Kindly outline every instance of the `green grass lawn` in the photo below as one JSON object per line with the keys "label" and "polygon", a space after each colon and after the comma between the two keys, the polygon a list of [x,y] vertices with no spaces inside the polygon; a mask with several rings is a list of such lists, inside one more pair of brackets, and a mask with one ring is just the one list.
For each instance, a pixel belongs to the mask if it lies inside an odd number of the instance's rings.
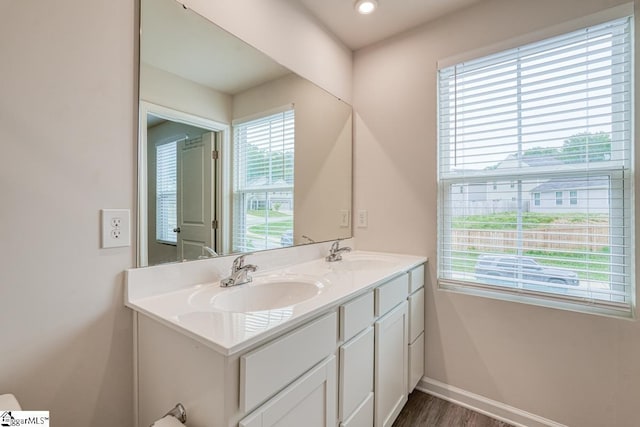
{"label": "green grass lawn", "polygon": [[276,221],[271,221],[267,224],[263,224],[265,223],[254,225],[249,227],[249,232],[260,235],[266,235],[270,237],[279,237],[285,232],[293,229],[293,218],[288,218],[288,219]]}
{"label": "green grass lawn", "polygon": [[293,215],[290,213],[283,213],[278,211],[261,209],[262,210],[248,210],[246,214],[250,215],[263,218],[268,216],[268,217],[272,218],[279,217],[285,217]]}
{"label": "green grass lawn", "polygon": [[[608,215],[604,214],[593,214],[589,215],[576,213],[558,214],[552,214],[533,212],[524,212],[522,215],[522,221],[523,229],[530,229],[543,228],[553,223],[574,224],[604,224],[608,223]],[[454,229],[496,230],[515,230],[517,227],[517,212],[502,212],[489,215],[480,215],[460,216],[454,217],[452,225]]]}

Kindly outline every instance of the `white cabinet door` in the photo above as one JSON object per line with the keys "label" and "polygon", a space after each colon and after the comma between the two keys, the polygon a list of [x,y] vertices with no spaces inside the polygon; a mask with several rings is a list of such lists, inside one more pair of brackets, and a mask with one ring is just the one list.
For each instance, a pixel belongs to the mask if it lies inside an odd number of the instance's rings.
{"label": "white cabinet door", "polygon": [[319,364],[241,421],[238,427],[298,427],[302,426],[309,427],[332,427],[336,425],[336,360],[334,355]]}
{"label": "white cabinet door", "polygon": [[402,304],[380,319],[375,324],[375,350],[374,387],[375,427],[386,427],[391,426],[407,400],[408,362],[408,313],[406,299]]}
{"label": "white cabinet door", "polygon": [[414,342],[409,345],[409,364],[408,387],[408,393],[411,393],[415,388],[421,379],[424,373],[424,333],[422,333]]}
{"label": "white cabinet door", "polygon": [[365,331],[348,342],[339,348],[340,360],[339,400],[338,409],[339,417],[341,421],[347,420],[351,415],[373,391],[374,349],[374,332],[373,327],[369,326]]}
{"label": "white cabinet door", "polygon": [[374,408],[374,394],[370,393],[367,397],[356,410],[352,413],[348,419],[340,423],[340,427],[372,427],[374,422],[373,420]]}

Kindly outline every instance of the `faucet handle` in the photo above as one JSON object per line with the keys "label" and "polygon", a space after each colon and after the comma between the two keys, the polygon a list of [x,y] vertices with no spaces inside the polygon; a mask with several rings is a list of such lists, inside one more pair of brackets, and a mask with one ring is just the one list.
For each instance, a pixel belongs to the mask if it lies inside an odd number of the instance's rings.
{"label": "faucet handle", "polygon": [[252,255],[250,254],[243,254],[234,259],[232,266],[232,271],[236,271],[244,267],[245,257],[248,255]]}

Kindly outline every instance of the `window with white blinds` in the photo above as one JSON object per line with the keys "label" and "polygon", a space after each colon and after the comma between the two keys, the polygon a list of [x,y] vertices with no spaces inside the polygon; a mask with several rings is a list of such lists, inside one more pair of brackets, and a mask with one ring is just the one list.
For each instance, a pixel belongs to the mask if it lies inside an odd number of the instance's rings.
{"label": "window with white blinds", "polygon": [[156,145],[156,239],[158,242],[175,244],[177,241],[176,233],[173,231],[177,226],[177,141]]}
{"label": "window with white blinds", "polygon": [[634,277],[632,143],[632,17],[627,17],[517,48],[440,69],[438,74],[439,206],[438,278],[440,286],[461,291],[588,311],[627,315],[632,313]]}
{"label": "window with white blinds", "polygon": [[293,245],[294,179],[294,109],[288,110],[256,119],[234,124],[233,196],[234,200],[234,207],[232,237],[232,248],[234,252],[241,252],[283,247]]}

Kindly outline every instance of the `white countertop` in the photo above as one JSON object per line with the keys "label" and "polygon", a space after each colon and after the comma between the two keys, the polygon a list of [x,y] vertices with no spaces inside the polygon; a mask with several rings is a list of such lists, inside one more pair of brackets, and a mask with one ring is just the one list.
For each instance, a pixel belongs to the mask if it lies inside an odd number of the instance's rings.
{"label": "white countertop", "polygon": [[[148,270],[144,272],[145,279],[141,279],[136,270],[129,270],[125,305],[182,333],[225,355],[233,355],[265,339],[280,333],[333,308],[373,287],[426,261],[426,257],[370,252],[355,251],[343,254],[344,261],[327,262],[322,258],[270,269],[261,267],[260,262],[247,258],[247,262],[259,265],[260,271],[250,274],[254,279],[253,283],[226,288],[220,287],[217,276],[212,280],[197,284],[188,284],[169,291],[166,284],[158,286],[158,294],[153,291],[153,280],[148,280],[155,272]],[[264,280],[286,281],[292,277],[305,277],[317,283],[318,289],[314,296],[300,302],[274,309],[254,308],[247,312],[223,311],[207,303],[222,295],[240,291],[242,287],[265,286],[260,284]],[[163,270],[155,275],[168,271],[172,267],[160,266]],[[180,263],[173,266],[179,268]]]}

